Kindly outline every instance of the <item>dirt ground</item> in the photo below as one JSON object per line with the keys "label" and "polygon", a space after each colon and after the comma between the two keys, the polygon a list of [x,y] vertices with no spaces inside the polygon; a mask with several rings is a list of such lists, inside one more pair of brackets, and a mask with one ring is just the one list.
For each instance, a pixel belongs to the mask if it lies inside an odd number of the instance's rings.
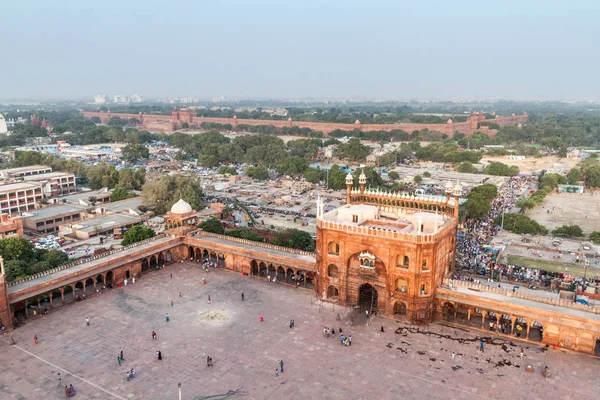
{"label": "dirt ground", "polygon": [[579,225],[587,236],[594,231],[600,230],[600,194],[589,192],[581,194],[557,193],[548,194],[541,205],[532,210],[527,212],[528,216],[549,229],[552,230],[561,225]]}
{"label": "dirt ground", "polygon": [[492,162],[501,162],[512,167],[514,165],[518,166],[521,173],[526,172],[539,171],[545,169],[551,169],[554,167],[567,171],[574,167],[579,161],[579,159],[574,159],[560,158],[556,156],[548,156],[540,158],[528,157],[521,160],[509,159],[509,157],[505,156],[494,157],[484,156],[481,161],[482,164],[486,165]]}

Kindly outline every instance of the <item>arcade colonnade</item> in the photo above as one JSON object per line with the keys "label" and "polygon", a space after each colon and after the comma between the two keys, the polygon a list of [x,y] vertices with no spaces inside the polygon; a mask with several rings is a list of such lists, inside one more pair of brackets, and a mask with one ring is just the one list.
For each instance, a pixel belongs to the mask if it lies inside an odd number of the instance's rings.
{"label": "arcade colonnade", "polygon": [[122,285],[125,281],[132,282],[132,278],[137,277],[175,261],[172,249],[162,251],[146,255],[126,264],[109,269],[79,277],[73,280],[66,279],[64,284],[32,297],[10,304],[14,324],[17,325],[25,319],[31,318],[51,311],[61,306],[84,300],[89,296],[99,293],[106,289]]}
{"label": "arcade colonnade", "polygon": [[223,251],[188,245],[186,261],[187,260],[206,266],[224,268],[244,273],[251,276],[268,280],[272,282],[276,282],[298,286],[306,288],[313,288],[315,280],[314,272],[298,267],[294,261],[293,255],[285,262],[274,262],[264,261],[258,253],[255,257],[244,256],[233,254]]}

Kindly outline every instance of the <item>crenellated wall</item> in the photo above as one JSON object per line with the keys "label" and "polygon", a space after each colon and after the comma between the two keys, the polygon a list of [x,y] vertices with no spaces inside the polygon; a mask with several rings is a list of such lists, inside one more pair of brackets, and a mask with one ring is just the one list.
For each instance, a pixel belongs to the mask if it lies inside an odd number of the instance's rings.
{"label": "crenellated wall", "polygon": [[[384,124],[362,124],[358,121],[353,124],[332,123],[285,120],[266,120],[227,118],[199,117],[194,115],[193,111],[188,109],[175,110],[171,115],[137,114],[86,111],[80,110],[81,115],[87,119],[97,117],[104,123],[108,123],[113,116],[128,120],[134,118],[140,120],[143,128],[160,131],[173,131],[181,128],[181,124],[185,122],[198,129],[203,122],[233,125],[235,130],[240,125],[248,125],[252,126],[267,125],[279,128],[296,126],[302,128],[307,128],[327,134],[334,130],[341,130],[350,131],[356,129],[363,131],[381,131],[402,130],[409,133],[426,129],[443,133],[451,136],[457,131],[470,135],[478,131],[478,123],[485,122],[493,123],[503,126],[509,126],[527,122],[528,118],[527,114],[507,116],[497,116],[492,119],[485,119],[484,113],[472,113],[466,122],[455,123],[450,120],[444,124],[426,124],[406,123]],[[488,134],[494,136],[497,131],[487,129]]]}

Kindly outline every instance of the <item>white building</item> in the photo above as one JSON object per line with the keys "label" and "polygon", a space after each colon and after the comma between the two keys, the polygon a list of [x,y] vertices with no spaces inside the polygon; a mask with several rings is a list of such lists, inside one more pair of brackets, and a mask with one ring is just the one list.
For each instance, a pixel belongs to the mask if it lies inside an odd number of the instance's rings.
{"label": "white building", "polygon": [[114,95],[113,100],[114,103],[128,103],[130,102],[130,98],[128,96],[122,95]]}
{"label": "white building", "polygon": [[8,132],[8,129],[4,116],[0,114],[0,134],[4,134]]}
{"label": "white building", "polygon": [[107,96],[100,94],[102,95],[96,95],[94,98],[94,103],[97,104],[105,104],[109,101],[108,100]]}
{"label": "white building", "polygon": [[129,100],[133,103],[139,103],[143,102],[143,97],[141,95],[137,94],[134,94],[130,96]]}

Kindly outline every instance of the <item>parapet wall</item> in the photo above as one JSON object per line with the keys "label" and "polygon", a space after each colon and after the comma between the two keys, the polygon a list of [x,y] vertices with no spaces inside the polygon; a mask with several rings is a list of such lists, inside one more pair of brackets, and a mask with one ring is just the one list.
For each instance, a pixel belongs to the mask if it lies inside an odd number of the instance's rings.
{"label": "parapet wall", "polygon": [[519,292],[518,290],[514,292],[504,289],[485,284],[449,279],[445,279],[443,285],[457,287],[465,287],[473,290],[475,295],[476,291],[483,292],[497,293],[507,297],[517,298],[537,302],[589,312],[596,314],[600,314],[600,307],[594,306],[588,306],[566,299],[543,297]]}

